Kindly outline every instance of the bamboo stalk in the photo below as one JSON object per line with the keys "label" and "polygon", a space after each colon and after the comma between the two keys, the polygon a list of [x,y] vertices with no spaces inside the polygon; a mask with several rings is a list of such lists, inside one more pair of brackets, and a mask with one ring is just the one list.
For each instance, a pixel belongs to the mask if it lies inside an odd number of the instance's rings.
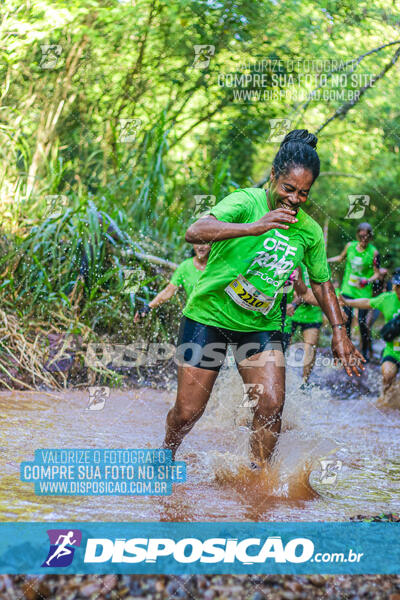
{"label": "bamboo stalk", "polygon": [[157,256],[145,253],[138,252],[134,252],[135,256],[141,260],[145,260],[154,264],[162,265],[174,270],[178,267],[177,263],[161,258]]}

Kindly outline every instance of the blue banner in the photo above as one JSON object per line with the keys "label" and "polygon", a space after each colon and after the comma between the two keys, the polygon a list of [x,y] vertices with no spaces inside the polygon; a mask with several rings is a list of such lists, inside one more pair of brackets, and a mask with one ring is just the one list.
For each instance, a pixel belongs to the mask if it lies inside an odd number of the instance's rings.
{"label": "blue banner", "polygon": [[25,523],[0,523],[0,573],[15,574],[44,574],[48,573],[81,574],[87,573],[166,574],[241,574],[315,574],[400,574],[399,523],[225,523],[162,523],[156,522],[138,523],[80,522]]}
{"label": "blue banner", "polygon": [[184,461],[173,461],[171,449],[59,449],[39,449],[35,451],[34,461],[21,462],[20,471],[21,481],[33,483],[36,495],[58,496],[81,495],[142,495],[163,496],[172,494],[172,484],[186,482],[186,466]]}

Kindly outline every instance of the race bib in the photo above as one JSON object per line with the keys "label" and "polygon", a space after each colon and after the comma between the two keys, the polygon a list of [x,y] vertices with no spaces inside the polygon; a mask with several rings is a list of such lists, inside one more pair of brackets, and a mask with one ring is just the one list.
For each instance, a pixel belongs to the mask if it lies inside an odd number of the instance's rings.
{"label": "race bib", "polygon": [[236,304],[247,310],[260,312],[266,315],[271,309],[275,300],[275,296],[271,298],[264,295],[241,275],[240,275],[225,288],[225,291]]}
{"label": "race bib", "polygon": [[359,287],[359,284],[361,277],[357,276],[353,274],[350,274],[348,282],[348,284],[355,287]]}

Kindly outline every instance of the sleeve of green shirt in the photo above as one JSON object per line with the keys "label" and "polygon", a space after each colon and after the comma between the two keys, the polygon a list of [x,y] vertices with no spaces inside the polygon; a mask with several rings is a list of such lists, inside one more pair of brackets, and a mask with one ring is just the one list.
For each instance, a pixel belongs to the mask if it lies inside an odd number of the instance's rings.
{"label": "sleeve of green shirt", "polygon": [[210,212],[211,215],[215,216],[218,220],[226,222],[237,223],[247,222],[248,212],[247,208],[249,200],[248,196],[242,190],[238,190],[223,198],[220,202],[216,204]]}
{"label": "sleeve of green shirt", "polygon": [[171,278],[170,283],[178,287],[183,284],[183,271],[182,266],[183,268],[183,262],[182,264],[178,266],[176,270],[174,272]]}
{"label": "sleeve of green shirt", "polygon": [[328,265],[322,229],[319,227],[315,230],[316,236],[316,241],[310,246],[307,249],[304,256],[304,264],[306,265],[310,279],[317,283],[324,283],[330,279],[330,270]]}
{"label": "sleeve of green shirt", "polygon": [[386,293],[384,293],[370,299],[370,302],[371,308],[376,309],[382,311],[385,301]]}

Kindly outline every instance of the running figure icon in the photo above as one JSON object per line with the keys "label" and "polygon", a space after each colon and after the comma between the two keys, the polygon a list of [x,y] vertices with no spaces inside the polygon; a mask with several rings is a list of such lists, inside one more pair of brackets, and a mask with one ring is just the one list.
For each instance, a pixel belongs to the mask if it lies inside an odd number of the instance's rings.
{"label": "running figure icon", "polygon": [[[67,555],[72,554],[72,551],[66,546],[72,545],[78,541],[73,539],[72,540],[74,534],[73,531],[69,531],[68,534],[59,536],[56,542],[57,548],[53,554],[46,562],[47,565],[50,566],[50,562],[55,558],[58,557],[60,558]],[[60,542],[61,538],[64,541]]]}
{"label": "running figure icon", "polygon": [[75,529],[58,529],[53,530],[48,530],[47,532],[50,542],[50,548],[44,563],[40,566],[56,568],[69,566],[71,564],[74,557],[75,549],[80,546],[82,538],[82,531]]}

